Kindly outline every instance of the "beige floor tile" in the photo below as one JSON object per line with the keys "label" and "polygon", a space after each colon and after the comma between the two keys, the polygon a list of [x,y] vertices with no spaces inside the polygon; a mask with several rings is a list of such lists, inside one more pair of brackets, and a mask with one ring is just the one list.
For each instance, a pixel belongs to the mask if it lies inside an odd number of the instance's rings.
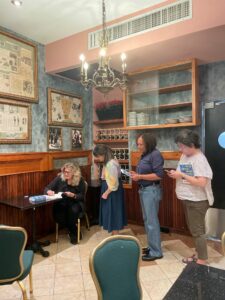
{"label": "beige floor tile", "polygon": [[161,259],[155,260],[156,264],[160,265],[163,264],[173,263],[178,262],[178,261],[177,257],[172,254],[174,253],[172,253],[168,251],[169,252],[163,252],[163,258]]}
{"label": "beige floor tile", "polygon": [[9,285],[0,286],[0,299],[3,300],[14,300],[21,299],[22,297],[22,292],[17,283],[13,283],[15,284]]}
{"label": "beige floor tile", "polygon": [[54,295],[57,294],[73,293],[80,292],[84,291],[83,279],[81,274],[76,275],[72,276],[55,277],[54,291]]}
{"label": "beige floor tile", "polygon": [[95,289],[95,285],[92,278],[91,274],[83,274],[84,289],[87,290]]}
{"label": "beige floor tile", "polygon": [[145,300],[151,300],[151,297],[150,296],[146,290],[143,284],[141,285],[142,291],[142,299]]}
{"label": "beige floor tile", "polygon": [[70,293],[66,294],[68,293],[63,294],[53,295],[53,296],[52,300],[83,300],[87,299],[85,297],[84,291],[79,291],[81,292]]}
{"label": "beige floor tile", "polygon": [[171,278],[179,276],[180,274],[183,270],[183,269],[186,265],[182,263],[178,262],[177,263],[163,264],[159,265],[160,269],[166,274],[167,278]]}
{"label": "beige floor tile", "polygon": [[66,276],[71,276],[79,274],[81,274],[81,265],[79,260],[78,262],[74,262],[61,264],[62,263],[58,264],[58,263],[56,264],[55,273],[55,278]]}
{"label": "beige floor tile", "polygon": [[151,266],[143,267],[140,269],[140,280],[143,285],[148,284],[149,282],[167,278],[165,273],[161,270],[159,266],[155,265]]}
{"label": "beige floor tile", "polygon": [[159,300],[163,299],[163,298],[171,287],[172,285],[172,283],[168,280],[170,279],[162,279],[164,280],[159,280],[150,282],[148,285],[145,285],[145,288],[147,292],[150,296],[152,300]]}
{"label": "beige floor tile", "polygon": [[88,300],[97,300],[98,298],[96,289],[92,289],[90,290],[85,290],[85,299]]}
{"label": "beige floor tile", "polygon": [[55,264],[51,264],[47,265],[43,264],[35,264],[32,269],[33,276],[33,280],[42,279],[42,280],[52,278],[54,278],[55,270]]}

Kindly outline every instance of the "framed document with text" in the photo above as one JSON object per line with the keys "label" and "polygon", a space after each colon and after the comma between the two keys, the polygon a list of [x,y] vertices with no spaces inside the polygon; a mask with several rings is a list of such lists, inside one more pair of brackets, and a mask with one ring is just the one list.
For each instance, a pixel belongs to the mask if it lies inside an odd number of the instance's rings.
{"label": "framed document with text", "polygon": [[12,98],[20,101],[37,102],[38,100],[37,68],[37,53],[35,45],[22,39],[16,37],[10,34],[0,31],[0,97],[8,98]]}
{"label": "framed document with text", "polygon": [[16,101],[5,99],[0,99],[0,144],[22,144],[31,143],[31,105],[27,103],[21,103]]}
{"label": "framed document with text", "polygon": [[67,126],[71,126],[82,127],[82,102],[81,97],[75,96],[77,95],[69,94],[69,93],[48,88],[48,124],[50,125]]}

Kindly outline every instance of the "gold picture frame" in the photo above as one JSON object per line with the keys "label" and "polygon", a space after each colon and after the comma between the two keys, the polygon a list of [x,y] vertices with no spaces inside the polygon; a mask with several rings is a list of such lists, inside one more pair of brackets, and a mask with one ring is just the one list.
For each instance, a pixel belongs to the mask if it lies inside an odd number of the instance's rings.
{"label": "gold picture frame", "polygon": [[31,126],[32,123],[31,106],[29,103],[24,103],[6,99],[0,99],[0,144],[26,144],[31,143],[32,139],[32,135]]}
{"label": "gold picture frame", "polygon": [[51,151],[62,151],[63,149],[63,141],[62,132],[62,128],[56,127],[48,127],[48,150]]}
{"label": "gold picture frame", "polygon": [[72,128],[71,131],[71,149],[74,150],[82,150],[82,142],[83,138],[82,129],[80,128]]}
{"label": "gold picture frame", "polygon": [[38,91],[37,68],[37,47],[32,43],[24,40],[8,33],[0,31],[0,97],[5,98],[11,98],[19,101],[36,102],[38,101]]}
{"label": "gold picture frame", "polygon": [[50,125],[67,126],[71,126],[82,127],[82,100],[79,96],[65,92],[56,90],[49,88],[48,89],[48,124]]}

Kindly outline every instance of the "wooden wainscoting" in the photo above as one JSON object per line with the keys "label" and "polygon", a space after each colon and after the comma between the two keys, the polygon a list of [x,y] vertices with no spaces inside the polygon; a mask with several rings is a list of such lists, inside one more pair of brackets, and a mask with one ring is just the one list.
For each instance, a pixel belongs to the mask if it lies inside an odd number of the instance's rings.
{"label": "wooden wainscoting", "polygon": [[[168,177],[165,172],[161,185],[163,189],[163,196],[162,200],[160,204],[159,215],[160,225],[171,230],[171,231],[188,234],[187,226],[185,221],[183,209],[181,201],[178,200],[175,193],[175,180]],[[128,222],[143,225],[143,220],[140,202],[138,192],[138,186],[136,182],[132,182],[132,190],[126,190],[126,199],[128,218]],[[167,151],[162,153],[165,160],[179,160],[181,154],[178,152],[173,152]],[[138,162],[140,158],[140,152],[131,152],[131,169],[135,171]]]}
{"label": "wooden wainscoting", "polygon": [[[82,166],[81,167],[81,171],[84,178],[89,182],[91,178],[91,169],[92,155],[91,151],[66,151],[64,152],[54,152],[32,153],[22,153],[0,154],[0,199],[9,199],[12,197],[30,195],[38,195],[42,194],[46,185],[57,175],[60,170],[58,169],[54,170],[53,167],[55,159],[59,160],[62,159],[63,161],[73,159],[86,157],[87,164]],[[21,210],[0,204],[0,224],[4,224],[12,226],[22,226],[27,230],[29,239],[31,239],[32,217],[32,210],[21,211]],[[36,229],[37,237],[41,237],[47,235],[55,230],[55,224],[52,217],[52,204],[50,203],[47,205],[36,209]]]}

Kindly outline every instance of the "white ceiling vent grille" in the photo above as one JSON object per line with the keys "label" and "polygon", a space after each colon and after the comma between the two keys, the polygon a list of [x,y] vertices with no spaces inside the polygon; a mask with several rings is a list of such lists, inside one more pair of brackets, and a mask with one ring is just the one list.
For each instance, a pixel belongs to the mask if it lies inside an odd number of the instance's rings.
{"label": "white ceiling vent grille", "polygon": [[[139,17],[132,18],[121,23],[115,24],[106,28],[108,29],[109,42],[112,42],[132,36],[140,34],[152,30],[189,19],[192,18],[192,0],[178,0],[176,3],[161,7],[152,11],[147,14],[137,16]],[[101,29],[94,32],[89,33],[88,38],[88,46],[90,50],[99,46],[99,41],[101,34]]]}

